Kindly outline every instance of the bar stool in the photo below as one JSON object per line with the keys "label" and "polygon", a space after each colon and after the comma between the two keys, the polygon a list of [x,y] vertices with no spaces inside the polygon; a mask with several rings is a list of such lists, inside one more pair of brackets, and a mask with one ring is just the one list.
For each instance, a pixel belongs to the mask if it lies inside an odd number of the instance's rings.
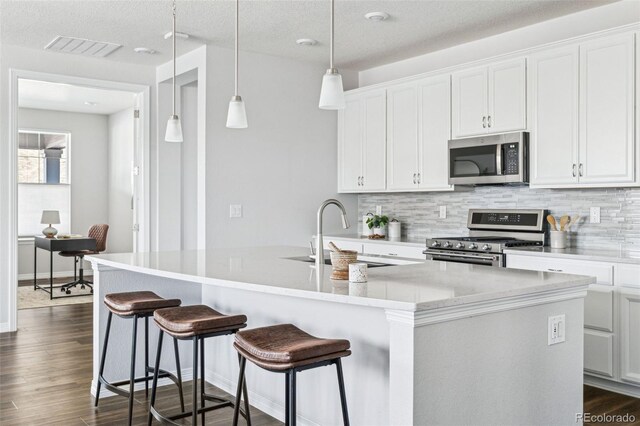
{"label": "bar stool", "polygon": [[[286,374],[286,396],[285,425],[296,425],[296,373],[314,368],[336,364],[344,426],[348,426],[349,422],[341,359],[351,354],[349,341],[342,339],[325,339],[312,336],[291,324],[282,324],[242,331],[236,334],[234,346],[240,357],[240,369],[237,394],[238,396],[242,387],[246,388],[245,377],[245,368],[247,359],[256,365],[266,370]],[[233,426],[238,426],[238,409],[234,409]]]}
{"label": "bar stool", "polygon": [[[167,371],[158,369],[158,365],[154,368],[149,367],[148,345],[149,323],[148,319],[156,309],[179,306],[182,300],[177,299],[165,299],[150,291],[138,291],[136,292],[113,293],[105,295],[104,302],[109,311],[104,342],[101,357],[95,402],[95,406],[98,407],[101,384],[110,391],[129,399],[128,424],[132,425],[132,417],[134,394],[134,384],[140,382],[145,381],[145,393],[148,397],[149,381],[153,378],[149,373],[153,373],[158,377],[169,378],[178,386],[182,409],[184,409],[184,400],[182,388],[182,380],[177,342],[174,338],[174,348],[176,361],[177,377]],[[109,382],[103,377],[112,318],[113,314],[126,319],[133,319],[133,326],[131,350],[130,379],[116,382]],[[143,377],[135,378],[135,369],[137,333],[138,319],[145,318],[145,373]],[[129,385],[129,391],[121,389],[121,385]]]}
{"label": "bar stool", "polygon": [[[205,379],[204,375],[205,363],[204,340],[207,338],[233,334],[246,326],[247,317],[243,315],[224,315],[205,305],[185,306],[159,309],[154,312],[154,319],[160,330],[154,372],[148,422],[150,426],[154,418],[164,424],[179,424],[172,421],[192,416],[192,425],[197,425],[197,416],[201,414],[203,426],[206,412],[226,407],[238,407],[240,402],[240,393],[234,402],[230,400],[205,393]],[[170,416],[166,416],[157,411],[154,405],[156,397],[158,373],[161,356],[162,343],[164,332],[176,339],[183,340],[191,340],[193,344],[193,400],[191,412],[185,412],[184,406],[181,413]],[[244,389],[244,411],[242,415],[249,421],[249,406],[247,390],[245,384]],[[198,388],[197,384],[198,368],[200,369],[200,408],[198,408]],[[205,407],[205,401],[217,402],[216,405]]]}

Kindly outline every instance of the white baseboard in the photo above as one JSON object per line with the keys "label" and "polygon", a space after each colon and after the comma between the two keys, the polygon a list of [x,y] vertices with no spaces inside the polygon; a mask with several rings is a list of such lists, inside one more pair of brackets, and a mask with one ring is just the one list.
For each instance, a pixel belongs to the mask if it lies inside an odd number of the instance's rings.
{"label": "white baseboard", "polygon": [[0,333],[10,332],[14,330],[11,330],[8,322],[2,322],[4,323],[0,323]]}
{"label": "white baseboard", "polygon": [[589,375],[584,374],[584,384],[613,392],[618,393],[637,398],[640,398],[640,386],[623,383],[607,379],[596,377]]}
{"label": "white baseboard", "polygon": [[[182,378],[183,382],[186,382],[192,380],[192,375],[193,373],[191,368],[182,369]],[[168,378],[163,378],[158,380],[158,387],[164,386],[171,385],[175,386],[175,383]],[[100,398],[103,398],[118,395],[102,387],[101,385]],[[95,399],[97,388],[97,382],[94,378],[91,383],[90,393]],[[145,382],[139,382],[134,385],[134,391],[144,390],[145,386]],[[174,370],[168,371],[175,375],[176,371]],[[150,380],[149,388],[151,389],[151,382]],[[124,386],[123,389],[128,390]],[[119,381],[118,379],[113,381]]]}
{"label": "white baseboard", "polygon": [[[68,277],[72,278],[74,274],[73,270],[69,271],[54,271],[53,276],[55,278]],[[33,280],[33,273],[18,274],[18,281],[27,280]],[[49,272],[41,272],[36,274],[36,278],[39,279],[49,278],[50,276]],[[92,276],[92,274],[85,274],[83,275],[87,278]]]}
{"label": "white baseboard", "polygon": [[[249,402],[251,406],[256,408],[284,423],[285,415],[285,407],[277,402],[265,396],[249,391]],[[207,382],[223,390],[232,395],[235,395],[237,388],[237,382],[232,382],[208,369],[205,370],[205,378]],[[320,426],[320,425],[298,414],[297,417],[297,424],[304,426]],[[281,390],[284,395],[284,388]]]}

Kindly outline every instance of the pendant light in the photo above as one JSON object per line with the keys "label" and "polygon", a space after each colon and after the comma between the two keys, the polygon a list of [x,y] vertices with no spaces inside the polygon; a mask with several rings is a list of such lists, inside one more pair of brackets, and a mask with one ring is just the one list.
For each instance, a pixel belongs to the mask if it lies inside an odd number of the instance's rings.
{"label": "pendant light", "polygon": [[345,108],[344,90],[343,89],[342,78],[338,71],[334,66],[334,4],[335,0],[331,0],[330,42],[330,67],[323,77],[319,105],[319,109],[336,110]]}
{"label": "pendant light", "polygon": [[226,128],[241,129],[248,127],[245,105],[240,95],[238,95],[238,76],[239,32],[239,0],[236,0],[236,8],[235,37],[235,88],[234,93],[229,104]]}
{"label": "pendant light", "polygon": [[179,116],[176,113],[176,3],[175,0],[173,2],[173,28],[172,32],[173,52],[173,77],[172,81],[173,91],[173,112],[168,121],[165,136],[165,141],[170,142],[183,142],[183,137],[181,123]]}

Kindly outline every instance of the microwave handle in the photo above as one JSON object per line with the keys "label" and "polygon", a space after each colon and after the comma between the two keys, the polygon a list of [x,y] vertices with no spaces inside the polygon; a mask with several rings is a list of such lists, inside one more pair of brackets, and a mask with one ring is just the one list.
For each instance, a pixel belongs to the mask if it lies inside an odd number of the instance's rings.
{"label": "microwave handle", "polygon": [[496,174],[498,175],[502,175],[502,144],[497,144],[496,147]]}

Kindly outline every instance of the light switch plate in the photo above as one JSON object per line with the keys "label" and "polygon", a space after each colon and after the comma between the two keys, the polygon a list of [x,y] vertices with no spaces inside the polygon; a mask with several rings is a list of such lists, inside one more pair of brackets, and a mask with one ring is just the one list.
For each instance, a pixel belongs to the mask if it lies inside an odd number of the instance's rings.
{"label": "light switch plate", "polygon": [[565,340],[565,327],[566,321],[564,313],[563,315],[560,315],[548,317],[548,345],[552,345],[566,341]]}
{"label": "light switch plate", "polygon": [[445,219],[447,216],[447,210],[446,206],[440,206],[439,209],[439,218],[441,219]]}
{"label": "light switch plate", "polygon": [[381,214],[382,216],[382,207],[381,205],[377,205],[376,208],[376,215],[380,216]]}
{"label": "light switch plate", "polygon": [[590,223],[595,224],[599,224],[601,221],[601,211],[600,207],[591,207],[590,210]]}
{"label": "light switch plate", "polygon": [[230,205],[229,216],[231,218],[241,218],[242,216],[242,205],[236,204],[234,205]]}

